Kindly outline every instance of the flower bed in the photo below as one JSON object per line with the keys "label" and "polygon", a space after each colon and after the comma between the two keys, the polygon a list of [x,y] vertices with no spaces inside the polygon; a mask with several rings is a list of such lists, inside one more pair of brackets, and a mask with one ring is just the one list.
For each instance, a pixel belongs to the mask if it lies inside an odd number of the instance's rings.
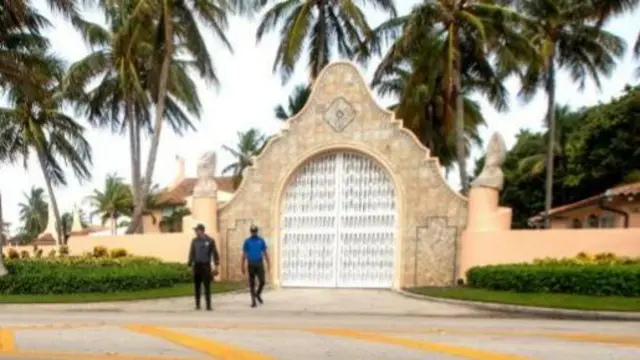
{"label": "flower bed", "polygon": [[580,254],[576,258],[568,259],[547,259],[537,260],[530,264],[512,264],[475,267],[467,271],[467,279],[469,287],[492,290],[528,293],[560,293],[605,296],[640,296],[640,260],[631,258],[618,258],[609,254],[602,254],[591,257],[585,254]]}

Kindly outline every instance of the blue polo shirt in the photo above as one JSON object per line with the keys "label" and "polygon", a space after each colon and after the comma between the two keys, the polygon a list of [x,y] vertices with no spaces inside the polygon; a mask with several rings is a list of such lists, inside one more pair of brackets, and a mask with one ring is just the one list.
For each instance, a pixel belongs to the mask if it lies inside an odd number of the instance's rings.
{"label": "blue polo shirt", "polygon": [[267,248],[266,241],[265,243],[264,239],[256,235],[257,236],[252,236],[246,239],[243,246],[243,251],[247,258],[250,263],[261,263],[263,260],[263,255]]}

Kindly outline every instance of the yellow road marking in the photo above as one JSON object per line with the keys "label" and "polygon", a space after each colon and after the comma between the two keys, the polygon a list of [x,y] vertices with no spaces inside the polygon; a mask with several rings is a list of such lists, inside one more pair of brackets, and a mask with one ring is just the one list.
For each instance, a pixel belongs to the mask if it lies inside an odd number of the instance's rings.
{"label": "yellow road marking", "polygon": [[542,336],[555,338],[579,342],[596,343],[603,343],[617,345],[640,347],[640,337],[636,336],[629,336],[607,335],[600,334],[578,333],[539,333],[538,336]]}
{"label": "yellow road marking", "polygon": [[0,353],[9,353],[14,352],[16,348],[15,343],[15,337],[13,331],[5,328],[0,328]]}
{"label": "yellow road marking", "polygon": [[529,358],[516,355],[504,354],[463,347],[442,344],[390,336],[380,334],[339,329],[317,329],[312,331],[313,333],[361,340],[400,346],[422,351],[439,353],[477,360],[524,360]]}
{"label": "yellow road marking", "polygon": [[55,352],[18,351],[17,352],[0,354],[0,358],[7,357],[23,359],[27,359],[68,360],[146,360],[193,360],[192,358],[171,356],[154,356],[131,354],[108,353],[108,354],[77,353]]}
{"label": "yellow road marking", "polygon": [[247,350],[235,347],[208,339],[190,335],[160,327],[140,325],[131,325],[126,327],[127,329],[147,335],[161,338],[191,349],[196,350],[219,359],[230,360],[236,360],[240,359],[245,360],[265,360],[272,359],[271,357]]}

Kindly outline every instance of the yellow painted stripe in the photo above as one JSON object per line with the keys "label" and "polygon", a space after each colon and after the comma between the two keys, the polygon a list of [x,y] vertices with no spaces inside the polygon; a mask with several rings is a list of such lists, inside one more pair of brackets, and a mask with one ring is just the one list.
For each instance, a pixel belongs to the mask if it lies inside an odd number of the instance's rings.
{"label": "yellow painted stripe", "polygon": [[636,336],[627,336],[609,335],[599,334],[577,333],[540,333],[537,335],[541,336],[573,341],[579,342],[596,343],[602,343],[614,345],[630,346],[635,347],[640,347],[640,337]]}
{"label": "yellow painted stripe", "polygon": [[160,327],[140,325],[131,325],[126,327],[127,329],[147,335],[161,338],[185,347],[191,349],[213,356],[216,358],[226,360],[263,360],[272,359],[271,357],[251,351],[232,346],[205,338],[190,335]]}
{"label": "yellow painted stripe", "polygon": [[10,357],[13,359],[31,359],[36,360],[40,359],[53,360],[192,360],[192,358],[171,356],[153,356],[133,354],[126,354],[112,353],[102,354],[80,353],[54,352],[19,351],[8,354],[0,354],[0,360],[4,357]]}
{"label": "yellow painted stripe", "polygon": [[504,354],[469,348],[442,344],[390,336],[380,334],[339,329],[317,329],[312,331],[313,333],[355,339],[404,347],[416,350],[457,356],[469,359],[480,360],[525,360],[529,358],[516,355]]}
{"label": "yellow painted stripe", "polygon": [[0,353],[9,353],[14,352],[16,348],[15,343],[15,337],[14,332],[10,330],[5,328],[0,328]]}

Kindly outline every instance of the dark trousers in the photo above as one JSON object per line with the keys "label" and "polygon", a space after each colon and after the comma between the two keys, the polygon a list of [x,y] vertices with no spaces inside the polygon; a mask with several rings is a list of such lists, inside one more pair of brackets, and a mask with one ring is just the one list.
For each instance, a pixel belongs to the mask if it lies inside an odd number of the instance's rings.
{"label": "dark trousers", "polygon": [[206,304],[207,308],[211,308],[211,293],[212,271],[210,264],[195,264],[193,268],[193,276],[195,295],[195,303],[197,308],[201,307],[200,306],[201,300],[201,287],[204,286],[204,292]]}
{"label": "dark trousers", "polygon": [[[260,297],[265,283],[265,270],[264,266],[262,262],[258,262],[254,263],[249,262],[248,267],[249,283],[252,301],[255,304],[256,297]],[[255,284],[255,280],[257,276],[258,280],[258,286],[256,290]]]}

